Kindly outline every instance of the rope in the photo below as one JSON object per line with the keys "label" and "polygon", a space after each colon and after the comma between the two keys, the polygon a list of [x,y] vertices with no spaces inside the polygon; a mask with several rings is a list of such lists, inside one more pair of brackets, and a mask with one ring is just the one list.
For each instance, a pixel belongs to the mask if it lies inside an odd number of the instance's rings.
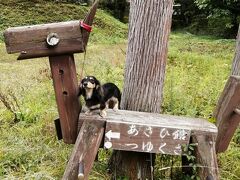
{"label": "rope", "polygon": [[84,78],[83,77],[83,72],[85,67],[86,55],[86,49],[84,47],[84,56],[83,60],[82,65],[80,76],[80,79]]}
{"label": "rope", "polygon": [[84,57],[81,70],[80,79],[84,78],[83,77],[83,71],[85,66],[86,56],[86,48],[83,43],[83,29],[84,28],[80,27],[81,29],[82,41],[82,45],[84,52]]}
{"label": "rope", "polygon": [[154,169],[153,164],[152,153],[150,153],[150,166],[151,176],[151,180],[153,180],[153,173]]}

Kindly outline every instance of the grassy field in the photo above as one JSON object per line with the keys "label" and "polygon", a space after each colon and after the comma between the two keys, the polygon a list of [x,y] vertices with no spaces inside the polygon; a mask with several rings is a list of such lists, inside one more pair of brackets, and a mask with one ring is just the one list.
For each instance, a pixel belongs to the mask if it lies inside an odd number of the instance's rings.
{"label": "grassy field", "polygon": [[[60,179],[62,175],[73,146],[57,140],[53,120],[58,117],[48,60],[47,58],[21,61],[16,61],[17,55],[7,55],[4,44],[0,42],[0,95],[6,104],[0,102],[0,179]],[[169,49],[166,78],[164,88],[164,101],[162,107],[163,113],[195,117],[203,117],[213,122],[212,114],[216,103],[229,75],[235,47],[235,41],[202,36],[195,36],[185,32],[173,32],[170,37]],[[83,75],[94,75],[103,82],[115,82],[122,90],[126,47],[127,26],[119,22],[100,9],[97,14],[94,28],[87,51],[86,61],[83,71]],[[50,14],[49,9],[53,9],[54,3],[38,0],[33,3],[22,0],[12,0],[6,1],[0,0],[0,32],[10,26],[42,23],[75,19],[80,19],[87,9],[86,7],[60,3],[56,7]],[[221,179],[228,180],[240,179],[240,132],[237,132],[227,152],[218,155],[219,168],[221,175]],[[100,150],[99,160],[95,165],[90,179],[110,179],[106,171],[109,152]],[[155,170],[156,174],[155,179],[165,179],[169,176],[172,157],[166,156],[158,156]],[[80,80],[84,56],[76,53],[75,58],[78,76]],[[174,159],[173,165],[176,170],[180,169],[179,158]]]}
{"label": "grassy field", "polygon": [[[1,104],[0,117],[1,126],[0,131],[1,135],[0,140],[0,176],[7,179],[11,178],[34,179],[59,179],[64,171],[65,164],[73,146],[65,145],[62,141],[57,141],[52,120],[58,116],[57,113],[49,66],[47,58],[23,61],[16,61],[16,55],[6,55],[3,43],[1,45],[0,52],[1,56],[0,61],[0,70],[1,93],[6,95],[15,108],[18,119],[14,121],[14,115]],[[191,116],[194,117],[203,117],[211,120],[211,116],[219,95],[221,92],[228,77],[234,50],[234,41],[230,40],[220,40],[207,37],[199,37],[185,33],[172,33],[170,38],[168,63],[167,70],[164,93],[163,113]],[[84,75],[91,74],[96,76],[104,82],[112,81],[122,88],[126,43],[108,44],[91,44],[88,48],[86,62],[84,68]],[[228,151],[223,154],[219,155],[219,163],[222,179],[238,179],[240,170],[240,148],[236,137],[232,142]],[[108,177],[105,170],[109,152],[101,151],[100,156],[100,161],[96,164],[92,173],[91,179],[107,179]],[[75,56],[78,74],[82,72],[83,55],[79,54]],[[157,177],[162,177],[168,172],[161,173],[156,170]],[[18,107],[16,104],[13,95],[17,97]],[[163,167],[158,164],[156,168],[162,169]]]}

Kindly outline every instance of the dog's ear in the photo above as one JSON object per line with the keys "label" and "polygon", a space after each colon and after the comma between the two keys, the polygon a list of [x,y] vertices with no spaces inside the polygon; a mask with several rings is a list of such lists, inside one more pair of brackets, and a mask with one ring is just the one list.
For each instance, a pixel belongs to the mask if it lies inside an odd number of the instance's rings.
{"label": "dog's ear", "polygon": [[100,96],[103,96],[103,90],[99,81],[97,79],[95,80],[96,88],[96,89]]}
{"label": "dog's ear", "polygon": [[100,82],[96,79],[95,80],[96,90],[98,90],[102,87],[101,86]]}
{"label": "dog's ear", "polygon": [[78,89],[78,97],[82,95],[83,91],[83,85],[81,81]]}

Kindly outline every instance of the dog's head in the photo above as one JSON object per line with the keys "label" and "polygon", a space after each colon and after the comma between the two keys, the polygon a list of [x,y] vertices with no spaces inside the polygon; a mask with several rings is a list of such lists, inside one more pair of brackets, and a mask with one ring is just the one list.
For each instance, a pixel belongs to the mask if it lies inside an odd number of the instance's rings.
{"label": "dog's head", "polygon": [[93,76],[87,76],[81,80],[80,86],[79,97],[82,93],[83,94],[85,93],[82,91],[89,92],[91,95],[93,91],[94,90],[99,90],[100,88],[100,82]]}
{"label": "dog's head", "polygon": [[86,76],[86,77],[82,79],[80,86],[84,89],[95,89],[99,88],[100,84],[100,82],[93,76]]}

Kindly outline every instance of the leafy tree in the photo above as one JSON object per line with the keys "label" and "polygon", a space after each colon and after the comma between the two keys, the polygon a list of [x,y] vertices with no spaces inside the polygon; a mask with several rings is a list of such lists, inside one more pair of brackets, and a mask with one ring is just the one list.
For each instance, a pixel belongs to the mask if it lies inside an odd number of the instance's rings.
{"label": "leafy tree", "polygon": [[129,3],[127,0],[101,0],[100,2],[100,6],[105,9],[109,10],[113,16],[123,22],[126,22],[128,18],[126,17],[128,17]]}
{"label": "leafy tree", "polygon": [[196,19],[195,21],[196,17],[199,21],[199,15],[203,13],[194,2],[194,0],[175,0],[174,10],[173,17],[173,22],[172,26],[173,28],[186,27],[190,25],[195,23]]}
{"label": "leafy tree", "polygon": [[215,32],[220,35],[227,37],[236,36],[238,29],[238,25],[240,21],[240,1],[238,0],[195,0],[196,5],[201,9],[205,11],[208,15],[207,17],[208,21],[208,25],[210,29],[210,31],[212,27],[212,31]]}

